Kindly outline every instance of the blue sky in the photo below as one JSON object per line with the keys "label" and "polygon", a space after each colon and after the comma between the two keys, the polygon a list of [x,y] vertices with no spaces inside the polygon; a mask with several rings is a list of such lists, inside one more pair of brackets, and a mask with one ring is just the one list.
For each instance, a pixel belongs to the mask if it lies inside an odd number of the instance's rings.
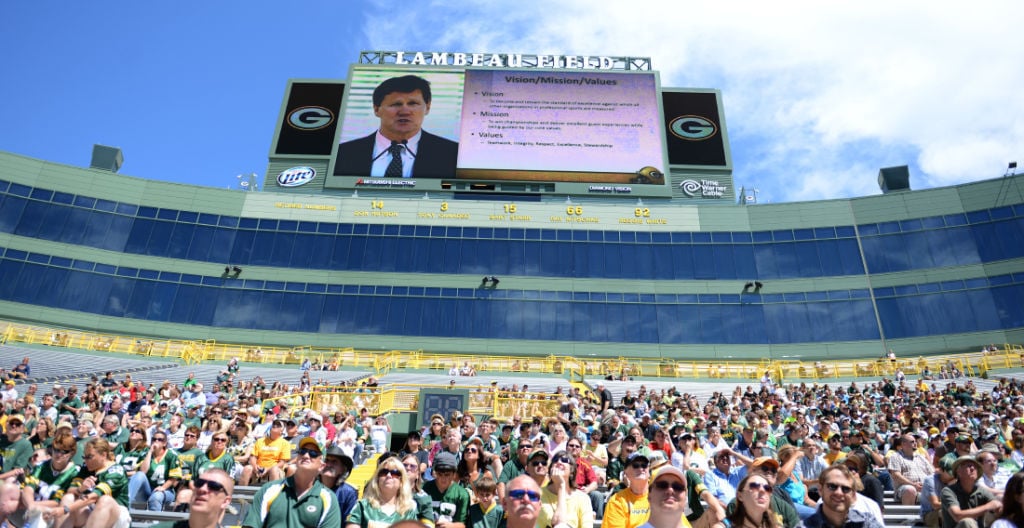
{"label": "blue sky", "polygon": [[125,175],[218,187],[234,186],[238,173],[263,172],[285,84],[289,78],[343,78],[361,50],[456,51],[650,56],[664,86],[722,89],[734,161],[735,184],[758,187],[762,203],[878,194],[876,179],[879,167],[909,164],[913,188],[933,187],[1002,176],[1009,160],[1024,161],[1024,49],[1019,24],[1024,18],[1024,3],[998,0],[981,4],[985,11],[972,11],[962,3],[923,1],[837,3],[736,1],[711,3],[686,1],[597,3],[579,0],[416,1],[194,2],[40,2],[0,2],[0,49],[4,49],[0,94],[0,150],[72,165],[87,166],[93,142],[117,146],[125,152]]}

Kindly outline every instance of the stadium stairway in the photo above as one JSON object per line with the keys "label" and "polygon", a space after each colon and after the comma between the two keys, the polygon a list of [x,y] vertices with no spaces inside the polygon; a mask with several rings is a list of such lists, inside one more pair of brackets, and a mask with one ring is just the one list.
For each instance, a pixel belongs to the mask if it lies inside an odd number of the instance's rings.
{"label": "stadium stairway", "polygon": [[377,468],[377,462],[381,455],[378,453],[373,453],[366,458],[352,470],[346,482],[356,488],[362,498],[362,492],[366,483],[373,478]]}

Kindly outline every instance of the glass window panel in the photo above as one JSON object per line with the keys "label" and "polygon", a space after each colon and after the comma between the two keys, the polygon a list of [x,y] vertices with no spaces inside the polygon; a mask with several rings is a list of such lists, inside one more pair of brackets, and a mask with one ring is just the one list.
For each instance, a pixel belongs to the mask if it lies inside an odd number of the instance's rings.
{"label": "glass window panel", "polygon": [[173,224],[168,222],[154,221],[147,245],[145,254],[156,256],[162,256],[167,254],[167,249],[173,229]]}
{"label": "glass window panel", "polygon": [[[151,234],[154,223],[152,220],[140,219],[136,219],[133,223],[132,229],[129,233],[125,246],[125,252],[129,253],[144,254]],[[65,236],[68,236],[68,230],[65,228]]]}
{"label": "glass window panel", "polygon": [[12,232],[18,224],[22,213],[27,204],[27,200],[11,196],[5,196],[0,209],[0,231],[7,232]]}
{"label": "glass window panel", "polygon": [[50,267],[40,267],[39,274],[39,284],[33,293],[32,297],[26,301],[35,304],[54,307],[58,306],[59,301],[62,294],[69,271],[65,269]]}
{"label": "glass window panel", "polygon": [[780,242],[771,246],[775,256],[776,271],[780,278],[795,278],[799,277],[799,267],[795,244],[793,243]]}
{"label": "glass window panel", "polygon": [[213,228],[213,237],[207,259],[209,262],[249,264],[249,249],[254,235],[253,231],[240,231],[224,228]]}
{"label": "glass window panel", "polygon": [[696,274],[694,269],[693,246],[686,244],[676,245],[671,246],[673,271],[674,273],[673,277],[677,280],[691,280],[695,278]]}
{"label": "glass window panel", "polygon": [[168,209],[160,208],[157,214],[157,219],[164,220],[172,221],[177,220],[178,210],[174,209]]}
{"label": "glass window panel", "polygon": [[713,247],[713,251],[715,262],[715,278],[722,279],[737,278],[735,259],[733,259],[732,245],[719,245]]}
{"label": "glass window panel", "polygon": [[839,250],[839,241],[832,239],[819,239],[817,243],[817,250],[823,276],[840,276],[845,274]]}
{"label": "glass window panel", "polygon": [[427,246],[427,260],[420,265],[423,271],[433,273],[440,273],[444,271],[444,263],[446,239],[442,238],[432,238],[426,240]]}
{"label": "glass window panel", "polygon": [[192,239],[188,247],[187,258],[194,260],[207,260],[213,239],[215,228],[203,225],[195,225],[193,229]]}
{"label": "glass window panel", "polygon": [[587,273],[581,273],[577,276],[586,277],[602,278],[608,276],[608,272],[606,266],[608,257],[606,252],[612,245],[598,242],[593,242],[586,245],[587,256],[586,257]]}
{"label": "glass window panel", "polygon": [[132,284],[131,294],[126,305],[124,313],[125,317],[140,319],[146,319],[152,305],[161,303],[162,299],[156,299],[154,296],[158,282],[143,280],[136,280],[128,279]]}
{"label": "glass window panel", "polygon": [[794,243],[793,247],[797,262],[800,277],[818,277],[822,276],[822,267],[818,256],[817,247],[818,243],[813,241],[799,242]]}
{"label": "glass window panel", "polygon": [[239,239],[243,238],[244,234],[250,234],[252,238],[251,246],[248,259],[236,258],[232,254],[231,263],[242,263],[254,265],[272,265],[272,260],[274,245],[277,233],[271,232],[258,231],[256,232],[239,232],[236,236],[236,245],[235,249],[239,250],[238,243]]}
{"label": "glass window panel", "polygon": [[52,200],[56,203],[68,205],[73,203],[75,195],[58,191],[54,193]]}
{"label": "glass window panel", "polygon": [[712,246],[701,244],[696,244],[692,246],[694,263],[694,277],[697,279],[716,279],[716,266],[714,252]]}
{"label": "glass window panel", "polygon": [[538,254],[539,276],[558,276],[563,275],[572,270],[572,262],[565,262],[565,255],[562,254],[561,249],[563,245],[556,242],[541,242],[529,244],[534,247]]}
{"label": "glass window panel", "polygon": [[[675,271],[673,263],[672,246],[659,244],[652,246],[652,253],[653,275],[656,280],[673,280],[675,277]],[[580,263],[576,262],[576,267],[580,268]]]}
{"label": "glass window panel", "polygon": [[20,236],[35,237],[39,231],[41,226],[45,219],[47,209],[52,205],[42,202],[30,200],[25,206],[14,230],[14,233]]}
{"label": "glass window panel", "polygon": [[945,215],[944,218],[946,226],[962,226],[967,224],[967,215],[962,213],[955,213],[953,214]]}
{"label": "glass window panel", "polygon": [[[78,195],[75,198],[74,205],[81,208],[90,209],[95,205],[96,199],[94,198]],[[13,193],[14,186],[12,186],[12,191]]]}
{"label": "glass window panel", "polygon": [[842,262],[844,275],[859,275],[864,274],[864,268],[859,247],[855,239],[845,239],[836,241],[839,252],[840,258]]}
{"label": "glass window panel", "polygon": [[907,220],[903,220],[899,222],[900,228],[903,232],[916,231],[922,229],[922,224],[920,219],[909,219]]}
{"label": "glass window panel", "polygon": [[168,244],[167,252],[165,256],[172,258],[181,258],[187,255],[194,231],[197,226],[194,224],[175,223],[172,230]]}
{"label": "glass window panel", "polygon": [[978,211],[972,211],[967,213],[967,219],[969,223],[974,224],[982,223],[990,221],[990,216],[988,210],[982,210]]}
{"label": "glass window panel", "polygon": [[756,277],[767,279],[778,278],[779,274],[777,269],[775,253],[771,244],[756,244],[752,246],[756,267]]}
{"label": "glass window panel", "polygon": [[[20,270],[12,281],[14,284],[13,290],[9,292],[4,292],[3,298],[22,303],[32,303],[38,290],[43,286],[42,281],[44,277],[43,272],[47,266],[33,263],[26,263],[20,266]],[[6,272],[3,277],[7,278]]]}
{"label": "glass window panel", "polygon": [[986,290],[974,290],[965,292],[965,300],[969,305],[974,317],[972,331],[976,331],[997,330],[1002,329],[999,312],[996,306],[990,291]]}
{"label": "glass window panel", "polygon": [[649,279],[653,278],[653,264],[654,256],[650,246],[637,244],[629,248],[630,255],[627,257],[632,263],[632,270],[633,278],[642,279]]}
{"label": "glass window panel", "polygon": [[273,266],[284,267],[288,267],[291,262],[292,249],[295,243],[296,234],[290,232],[279,232],[274,235],[273,248],[270,257],[270,261]]}

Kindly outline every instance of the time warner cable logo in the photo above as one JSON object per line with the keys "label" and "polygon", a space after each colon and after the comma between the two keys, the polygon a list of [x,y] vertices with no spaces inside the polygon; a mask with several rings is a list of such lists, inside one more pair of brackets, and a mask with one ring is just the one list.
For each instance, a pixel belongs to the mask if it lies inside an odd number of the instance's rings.
{"label": "time warner cable logo", "polygon": [[281,187],[297,187],[310,182],[315,178],[316,172],[312,167],[304,166],[288,168],[277,175],[277,184]]}

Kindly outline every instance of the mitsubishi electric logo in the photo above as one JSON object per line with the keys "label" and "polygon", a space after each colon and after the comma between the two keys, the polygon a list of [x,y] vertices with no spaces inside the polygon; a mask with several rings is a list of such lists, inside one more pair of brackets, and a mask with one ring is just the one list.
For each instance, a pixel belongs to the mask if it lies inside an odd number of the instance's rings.
{"label": "mitsubishi electric logo", "polygon": [[370,179],[360,178],[354,184],[358,186],[374,186],[397,187],[415,187],[416,183],[416,180],[394,179]]}
{"label": "mitsubishi electric logo", "polygon": [[694,115],[686,115],[675,118],[671,121],[669,127],[673,134],[681,139],[691,141],[700,141],[708,139],[714,136],[717,132],[717,127],[713,122],[706,118]]}

